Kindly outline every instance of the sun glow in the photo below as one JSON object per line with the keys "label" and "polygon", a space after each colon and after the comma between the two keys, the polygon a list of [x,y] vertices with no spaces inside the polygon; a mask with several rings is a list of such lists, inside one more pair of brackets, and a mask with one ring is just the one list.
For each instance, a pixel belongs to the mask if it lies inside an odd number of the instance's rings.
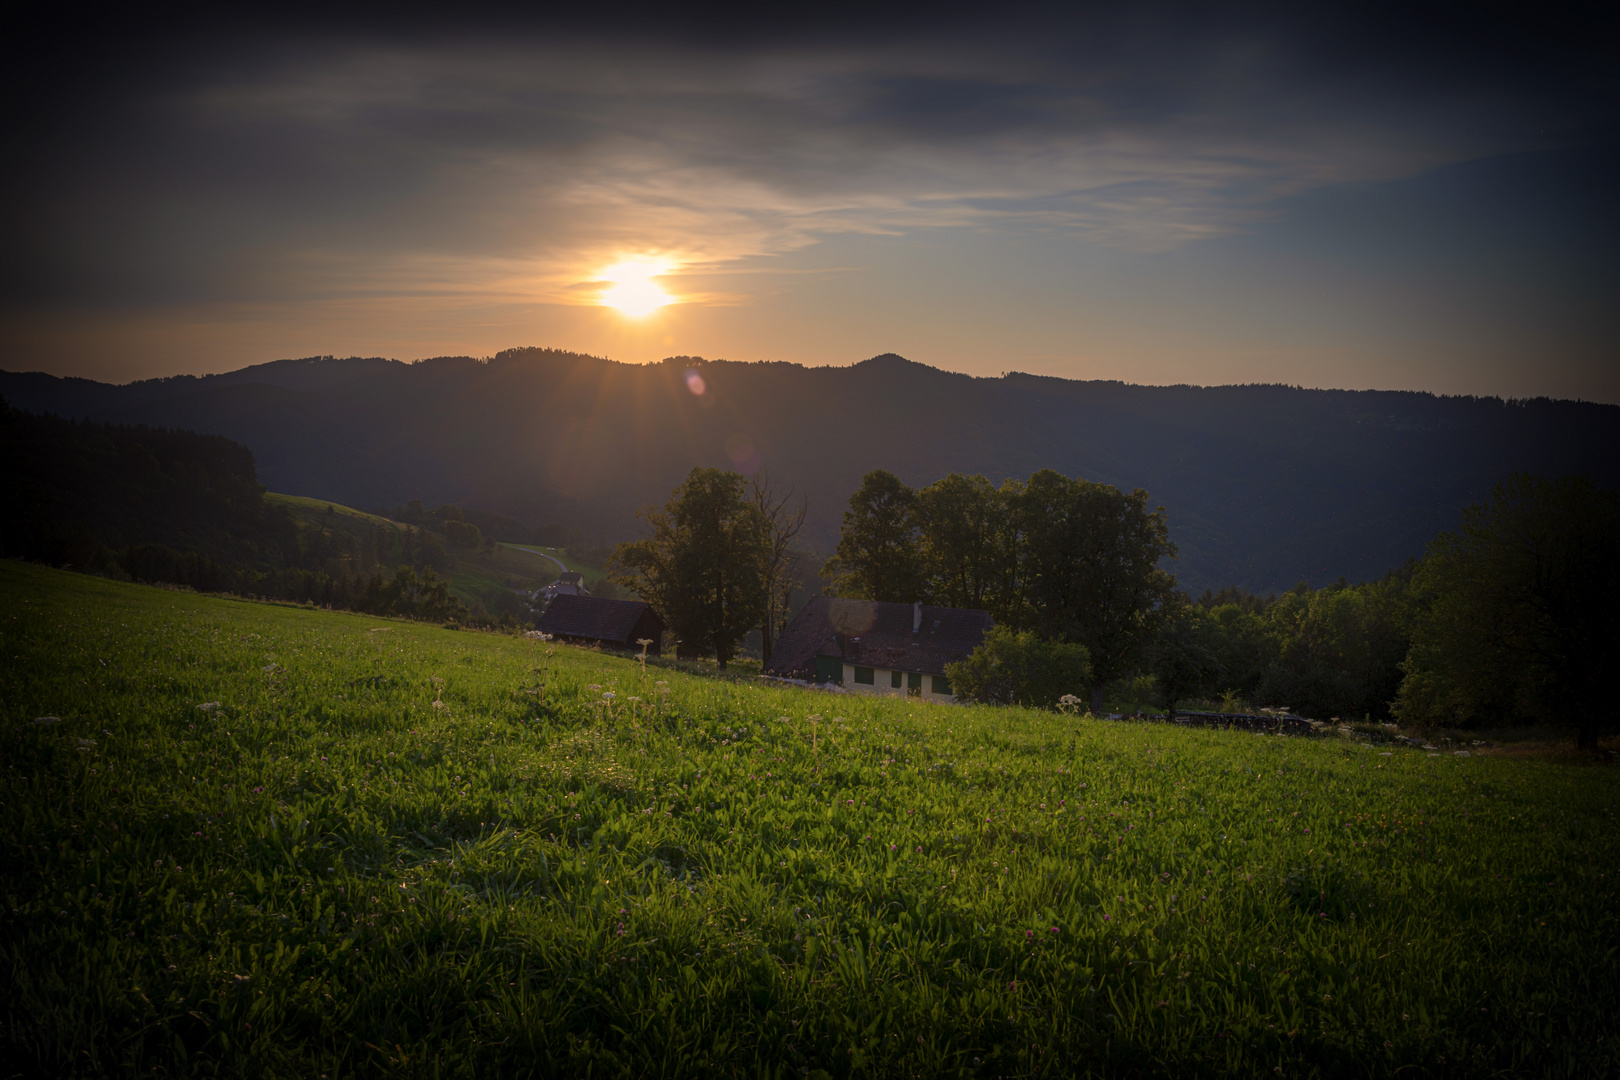
{"label": "sun glow", "polygon": [[632,317],[643,317],[675,300],[651,280],[670,271],[668,264],[653,262],[631,261],[617,264],[602,272],[602,279],[613,283],[601,293],[600,302]]}

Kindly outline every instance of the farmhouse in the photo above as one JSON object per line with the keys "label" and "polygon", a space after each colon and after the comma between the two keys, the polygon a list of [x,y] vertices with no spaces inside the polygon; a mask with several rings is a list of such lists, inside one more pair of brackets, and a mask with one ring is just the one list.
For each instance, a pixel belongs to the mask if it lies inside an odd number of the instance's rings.
{"label": "farmhouse", "polygon": [[540,596],[547,600],[551,600],[560,595],[591,595],[584,586],[583,573],[569,571],[561,573],[557,579],[540,591]]}
{"label": "farmhouse", "polygon": [[764,670],[767,675],[841,685],[854,692],[883,695],[909,695],[937,701],[955,701],[945,670],[946,664],[963,659],[981,644],[993,621],[987,611],[925,605],[816,597],[787,625]]}
{"label": "farmhouse", "polygon": [[559,594],[535,624],[538,630],[562,640],[583,644],[595,644],[605,648],[640,651],[639,640],[650,639],[651,643],[647,648],[648,655],[659,655],[664,624],[646,602],[610,599],[576,594]]}

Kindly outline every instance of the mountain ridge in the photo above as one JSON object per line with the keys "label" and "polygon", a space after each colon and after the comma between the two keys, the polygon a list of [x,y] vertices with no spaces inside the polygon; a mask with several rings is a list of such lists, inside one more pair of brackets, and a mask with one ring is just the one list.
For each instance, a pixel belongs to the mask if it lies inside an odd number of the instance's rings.
{"label": "mountain ridge", "polygon": [[[840,367],[673,357],[648,366],[536,347],[503,351],[492,358],[440,357],[414,363],[359,357],[275,361],[226,373],[115,385],[29,373],[0,372],[0,395],[22,410],[224,434],[252,448],[266,484],[354,506],[398,505],[412,498],[476,506],[539,524],[560,521],[616,538],[635,535],[637,509],[660,502],[693,465],[762,466],[809,501],[808,539],[824,551],[833,546],[846,499],[870,469],[886,468],[917,486],[953,471],[1022,478],[1043,467],[1147,492],[1165,508],[1182,557],[1172,568],[1189,589],[1235,584],[1258,590],[1375,577],[1412,556],[1508,472],[1588,473],[1607,487],[1619,483],[1620,407],[1540,398],[1521,400],[1403,391],[1314,390],[1275,384],[1161,387],[1010,372],[988,377],[945,371],[890,353]],[[688,371],[702,376],[703,394],[693,393]]]}

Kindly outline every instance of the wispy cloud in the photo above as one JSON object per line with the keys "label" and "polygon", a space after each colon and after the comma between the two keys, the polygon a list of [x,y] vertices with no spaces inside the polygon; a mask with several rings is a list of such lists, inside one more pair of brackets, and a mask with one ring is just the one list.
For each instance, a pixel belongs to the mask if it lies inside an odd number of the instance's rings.
{"label": "wispy cloud", "polygon": [[[212,64],[202,77],[146,94],[116,151],[132,211],[113,221],[92,214],[63,227],[100,238],[97,273],[116,276],[121,248],[148,279],[162,272],[137,254],[161,242],[189,300],[397,295],[449,302],[470,296],[590,304],[594,274],[625,257],[658,257],[688,272],[735,268],[808,247],[831,235],[945,228],[1056,231],[1083,241],[1139,252],[1160,251],[1245,229],[1275,213],[1280,199],[1321,186],[1405,177],[1457,160],[1545,142],[1548,134],[1485,96],[1403,98],[1385,85],[1297,72],[1269,41],[1178,43],[1076,58],[1027,38],[979,43],[961,37],[925,48],[609,46],[581,41],[370,45],[291,40],[236,72]],[[687,301],[737,303],[743,293],[692,293]]]}

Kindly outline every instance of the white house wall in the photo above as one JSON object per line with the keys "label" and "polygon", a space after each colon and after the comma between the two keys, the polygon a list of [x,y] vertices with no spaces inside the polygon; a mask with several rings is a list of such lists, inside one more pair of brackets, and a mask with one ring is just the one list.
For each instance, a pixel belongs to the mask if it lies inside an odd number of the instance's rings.
{"label": "white house wall", "polygon": [[[855,665],[844,663],[843,668],[843,686],[846,691],[868,695],[902,697],[907,697],[906,676],[912,672],[901,671],[901,687],[892,687],[894,669],[874,668],[874,683],[870,685],[854,682]],[[941,703],[954,703],[957,698],[953,695],[932,693],[934,675],[922,674],[923,683],[920,700]]]}

